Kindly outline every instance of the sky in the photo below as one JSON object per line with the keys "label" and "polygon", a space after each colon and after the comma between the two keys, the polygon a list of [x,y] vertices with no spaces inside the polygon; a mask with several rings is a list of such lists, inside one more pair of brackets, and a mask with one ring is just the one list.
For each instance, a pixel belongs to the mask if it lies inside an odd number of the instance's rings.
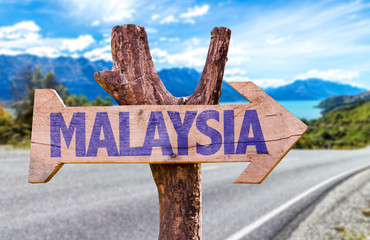
{"label": "sky", "polygon": [[320,78],[370,89],[370,1],[217,1],[117,0],[97,0],[93,1],[81,0],[55,0],[51,1],[41,0],[0,0],[0,54],[9,55],[16,55],[25,53],[54,58],[59,56],[84,57],[94,61],[100,59],[111,61],[110,38],[112,28],[117,25],[126,24],[135,24],[145,27],[148,37],[151,52],[157,71],[165,68],[182,67],[193,68],[201,72],[205,62],[210,39],[210,33],[213,27],[221,26],[229,28],[232,32],[224,78],[228,81],[252,81],[261,87],[274,87],[290,83],[297,79]]}

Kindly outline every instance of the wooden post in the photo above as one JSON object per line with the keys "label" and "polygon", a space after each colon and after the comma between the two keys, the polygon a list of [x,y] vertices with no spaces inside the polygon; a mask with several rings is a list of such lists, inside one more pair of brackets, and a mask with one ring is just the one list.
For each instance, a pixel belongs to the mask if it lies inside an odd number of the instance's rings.
{"label": "wooden post", "polygon": [[[94,74],[95,80],[121,105],[213,105],[218,104],[221,93],[222,82],[227,56],[231,30],[223,27],[217,27],[212,30],[208,54],[201,78],[193,94],[188,97],[175,97],[166,90],[155,69],[150,52],[146,33],[144,27],[130,24],[117,26],[112,29],[112,37],[111,42],[113,66],[111,71],[105,70]],[[169,240],[182,239],[186,240],[195,239],[201,239],[201,206],[202,201],[201,184],[201,164],[151,164],[153,177],[158,189],[160,212],[160,228],[158,240]]]}

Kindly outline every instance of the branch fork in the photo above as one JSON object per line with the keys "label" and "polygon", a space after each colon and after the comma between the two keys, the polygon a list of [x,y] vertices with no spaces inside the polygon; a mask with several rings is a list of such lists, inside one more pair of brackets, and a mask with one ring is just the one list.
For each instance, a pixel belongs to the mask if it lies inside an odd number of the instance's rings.
{"label": "branch fork", "polygon": [[[131,24],[117,26],[112,29],[111,43],[113,66],[111,70],[95,72],[94,79],[116,100],[119,105],[217,105],[221,96],[223,75],[226,62],[231,33],[230,29],[223,27],[215,27],[212,31],[208,54],[201,78],[193,94],[187,97],[175,97],[167,91],[156,71],[151,56],[146,32],[144,27]],[[152,174],[158,190],[160,210],[160,223],[159,240],[185,239],[201,240],[201,164],[151,164]]]}

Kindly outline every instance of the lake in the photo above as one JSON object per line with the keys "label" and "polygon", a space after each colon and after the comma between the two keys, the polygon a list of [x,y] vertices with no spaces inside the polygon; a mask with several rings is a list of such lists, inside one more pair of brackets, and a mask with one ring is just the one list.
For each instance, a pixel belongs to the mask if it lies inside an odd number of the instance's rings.
{"label": "lake", "polygon": [[[319,118],[321,117],[321,109],[317,108],[314,108],[322,101],[320,100],[301,101],[303,100],[299,101],[276,101],[300,119],[305,118],[309,120]],[[219,103],[223,105],[226,104],[243,104],[250,103],[247,101],[242,101],[238,102],[221,102]]]}

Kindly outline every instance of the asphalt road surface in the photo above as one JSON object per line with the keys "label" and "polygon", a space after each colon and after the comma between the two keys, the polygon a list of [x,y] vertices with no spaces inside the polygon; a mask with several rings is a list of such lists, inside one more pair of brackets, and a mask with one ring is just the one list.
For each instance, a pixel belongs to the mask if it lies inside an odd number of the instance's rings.
{"label": "asphalt road surface", "polygon": [[[157,192],[148,164],[87,165],[64,165],[48,184],[27,184],[29,152],[25,150],[8,150],[0,149],[0,239],[80,239],[132,239],[136,240],[147,239],[157,239],[159,220]],[[267,219],[270,214],[286,203],[330,178],[346,171],[370,164],[370,148],[355,151],[305,150],[292,150],[261,185],[237,185],[232,183],[249,163],[223,163],[202,165],[203,213],[203,240],[232,239],[271,239],[286,221],[287,213],[279,214],[247,235],[235,236],[240,231],[256,224],[260,219]]]}

